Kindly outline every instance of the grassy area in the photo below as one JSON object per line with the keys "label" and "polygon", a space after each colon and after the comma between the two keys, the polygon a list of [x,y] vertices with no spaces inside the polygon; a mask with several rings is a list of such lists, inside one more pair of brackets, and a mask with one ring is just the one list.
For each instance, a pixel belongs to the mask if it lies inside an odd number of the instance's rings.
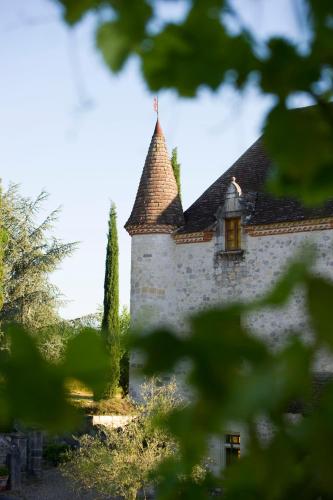
{"label": "grassy area", "polygon": [[128,415],[134,412],[133,406],[127,397],[122,397],[121,392],[111,399],[98,401],[94,401],[92,392],[82,384],[74,380],[69,382],[68,387],[70,398],[74,405],[83,410],[86,414],[93,415]]}
{"label": "grassy area", "polygon": [[108,400],[95,401],[91,398],[78,397],[74,394],[70,397],[75,405],[83,410],[86,414],[93,415],[128,415],[134,413],[134,408],[130,401],[126,398],[120,398],[116,397]]}
{"label": "grassy area", "polygon": [[82,383],[74,379],[70,379],[67,383],[67,387],[66,388],[69,394],[75,396],[73,397],[82,398],[92,398],[93,394],[91,390]]}

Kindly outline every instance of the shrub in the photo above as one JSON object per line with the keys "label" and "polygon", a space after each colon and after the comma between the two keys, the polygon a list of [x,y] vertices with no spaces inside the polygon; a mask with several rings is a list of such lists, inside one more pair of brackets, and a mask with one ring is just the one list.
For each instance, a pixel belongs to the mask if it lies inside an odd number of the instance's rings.
{"label": "shrub", "polygon": [[182,401],[177,394],[175,383],[164,386],[159,386],[154,382],[144,385],[142,389],[142,404],[135,405],[136,415],[131,422],[121,429],[112,429],[104,428],[98,437],[94,437],[86,435],[80,439],[80,451],[68,453],[69,461],[63,468],[64,474],[68,476],[80,487],[87,489],[93,488],[101,494],[110,495],[120,495],[127,499],[135,498],[139,490],[146,491],[157,483],[157,479],[151,479],[151,472],[164,459],[178,454],[178,445],[161,425],[157,426],[156,421],[166,416],[170,411],[183,405]]}
{"label": "shrub", "polygon": [[1,467],[0,465],[0,478],[1,476],[5,476],[9,475],[9,469],[6,465],[2,465]]}
{"label": "shrub", "polygon": [[43,454],[44,460],[53,466],[57,466],[61,463],[65,461],[69,451],[72,450],[70,446],[66,444],[54,443],[49,443],[44,449]]}

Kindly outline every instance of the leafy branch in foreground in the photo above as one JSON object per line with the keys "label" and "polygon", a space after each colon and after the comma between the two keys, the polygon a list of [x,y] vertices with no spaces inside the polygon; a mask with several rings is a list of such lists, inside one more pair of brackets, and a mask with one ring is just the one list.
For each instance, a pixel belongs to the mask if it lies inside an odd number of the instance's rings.
{"label": "leafy branch in foreground", "polygon": [[[333,96],[333,5],[331,1],[304,0],[295,8],[291,0],[289,12],[299,11],[294,24],[301,25],[302,36],[296,41],[286,36],[274,36],[262,39],[256,29],[252,29],[243,22],[243,2],[236,4],[230,0],[189,0],[181,3],[188,8],[185,15],[175,23],[161,16],[161,4],[171,4],[166,0],[162,1],[134,0],[119,2],[100,0],[81,2],[74,0],[56,0],[62,5],[65,21],[72,26],[78,23],[88,14],[94,14],[97,23],[96,42],[107,66],[114,72],[120,72],[129,58],[134,55],[140,59],[143,76],[150,89],[155,92],[166,88],[175,89],[181,96],[194,97],[202,86],[215,91],[224,83],[240,90],[249,85],[256,86],[262,94],[272,97],[273,106],[264,125],[266,147],[276,166],[276,171],[270,182],[270,188],[280,195],[287,194],[301,198],[309,203],[323,203],[332,195],[333,189],[332,161],[333,155],[333,108],[329,104]],[[318,107],[305,110],[300,114],[289,115],[288,110],[291,99],[300,94]]]}
{"label": "leafy branch in foreground", "polygon": [[103,392],[107,380],[106,375],[110,364],[98,331],[88,328],[84,329],[74,338],[68,342],[62,362],[56,365],[46,361],[40,353],[33,338],[20,326],[12,325],[5,328],[5,333],[9,341],[9,351],[0,351],[0,373],[1,381],[0,404],[0,428],[6,428],[11,425],[14,419],[24,425],[33,426],[52,432],[56,432],[75,429],[81,422],[81,415],[70,402],[66,386],[69,380],[76,379],[92,389],[95,394],[99,395]]}
{"label": "leafy branch in foreground", "polygon": [[[161,465],[155,474],[162,478],[158,499],[206,498],[210,489],[222,490],[226,499],[286,500],[291,498],[314,499],[332,498],[333,480],[329,471],[333,466],[330,450],[333,436],[331,417],[333,410],[333,385],[328,375],[321,394],[314,396],[314,387],[318,375],[313,370],[320,352],[325,351],[333,355],[333,341],[330,311],[333,300],[333,284],[310,271],[308,259],[304,256],[291,264],[273,290],[261,300],[248,304],[234,303],[221,309],[203,312],[191,319],[191,335],[183,337],[169,330],[157,330],[149,335],[133,337],[133,347],[144,352],[146,360],[144,370],[146,375],[162,375],[172,370],[179,361],[190,360],[187,381],[196,396],[186,408],[176,409],[163,423],[180,446],[181,459],[171,460]],[[309,312],[313,338],[304,342],[304,331],[290,332],[289,340],[277,352],[273,352],[245,326],[245,316],[266,308],[281,308],[301,284],[306,308]],[[210,475],[203,484],[186,483],[186,488],[176,480],[182,474],[187,475],[196,463],[200,463],[208,452],[208,444],[211,436],[219,436],[222,441],[231,422],[236,423],[246,437],[246,449],[240,460],[215,477]],[[259,424],[263,419],[271,430],[271,437],[263,441]],[[286,413],[293,413],[296,405],[300,418],[287,418]]]}

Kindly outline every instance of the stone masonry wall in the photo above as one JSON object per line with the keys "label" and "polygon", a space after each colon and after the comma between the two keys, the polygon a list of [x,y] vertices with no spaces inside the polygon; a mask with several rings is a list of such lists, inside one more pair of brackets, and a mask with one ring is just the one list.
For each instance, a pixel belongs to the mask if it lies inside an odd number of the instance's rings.
{"label": "stone masonry wall", "polygon": [[[131,268],[131,311],[132,325],[143,330],[162,324],[173,324],[178,316],[178,312],[175,307],[175,243],[169,234],[152,234],[150,235],[136,235],[132,237]],[[139,386],[144,381],[136,374],[136,369],[142,364],[138,353],[133,352],[131,356],[130,371],[130,392],[133,397],[139,398]]]}
{"label": "stone masonry wall", "polygon": [[[248,301],[260,296],[271,287],[286,267],[288,260],[294,256],[304,243],[315,243],[318,253],[316,271],[325,277],[333,280],[333,230],[323,230],[310,232],[254,237],[243,233],[242,240],[243,255],[231,256],[221,252],[216,238],[204,243],[176,244],[170,235],[137,235],[132,238],[131,310],[133,325],[150,328],[159,325],[169,325],[181,332],[187,330],[187,317],[201,309],[236,300]],[[293,327],[307,333],[307,320],[303,304],[302,294],[300,290],[283,310],[266,310],[252,315],[244,319],[254,333],[266,339],[274,347],[278,347],[284,339],[287,331]],[[135,372],[136,367],[142,363],[137,354],[133,353],[131,357],[130,382],[130,393],[138,398],[139,386],[142,382]],[[210,450],[215,462],[214,470],[224,466],[225,455],[223,441],[213,440]],[[317,370],[332,370],[332,359],[323,355],[318,361]],[[184,390],[183,380],[186,370],[186,364],[178,367],[176,373],[177,379]],[[246,436],[241,435],[241,449],[245,447]],[[261,425],[260,431],[265,435],[264,429]]]}
{"label": "stone masonry wall", "polygon": [[[254,237],[243,232],[242,239],[243,255],[231,257],[219,251],[216,238],[204,243],[176,244],[171,236],[166,234],[140,235],[133,236],[132,243],[131,313],[134,326],[152,327],[156,325],[170,325],[180,331],[187,331],[186,318],[201,309],[233,300],[242,300],[247,301],[260,296],[271,287],[284,270],[289,259],[306,243],[314,243],[318,249],[317,271],[324,276],[333,280],[333,230],[328,230]],[[252,330],[257,334],[265,338],[274,346],[278,346],[284,338],[287,330],[295,327],[307,333],[307,323],[303,303],[302,294],[298,292],[283,310],[262,311],[245,319]],[[135,353],[131,360],[131,369],[132,373],[130,386],[133,395],[136,391],[139,381],[134,375],[133,370],[140,362]],[[317,368],[330,371],[332,365],[331,360],[322,356]]]}
{"label": "stone masonry wall", "polygon": [[[224,304],[234,300],[250,301],[263,295],[267,290],[271,288],[286,267],[289,261],[302,247],[306,243],[313,243],[317,249],[317,260],[315,268],[316,272],[329,279],[333,280],[333,231],[329,230],[254,237],[243,233],[242,242],[243,254],[236,256],[217,251],[216,240],[204,243],[176,245],[176,269],[175,308],[179,328],[184,329],[186,315],[196,312],[201,308],[218,304]],[[307,332],[307,320],[304,308],[302,294],[300,290],[293,297],[289,304],[281,310],[267,310],[245,318],[248,324],[254,332],[265,338],[273,345],[277,346],[284,337],[286,331],[292,328],[298,328],[302,331]],[[325,370],[325,365],[320,367]]]}

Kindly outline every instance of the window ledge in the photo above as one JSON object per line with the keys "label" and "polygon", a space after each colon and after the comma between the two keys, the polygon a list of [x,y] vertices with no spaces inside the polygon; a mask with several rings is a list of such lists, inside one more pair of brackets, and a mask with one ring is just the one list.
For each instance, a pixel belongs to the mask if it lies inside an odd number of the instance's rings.
{"label": "window ledge", "polygon": [[238,249],[240,250],[228,250],[220,251],[218,254],[221,256],[242,256],[244,254],[244,250],[242,249]]}

